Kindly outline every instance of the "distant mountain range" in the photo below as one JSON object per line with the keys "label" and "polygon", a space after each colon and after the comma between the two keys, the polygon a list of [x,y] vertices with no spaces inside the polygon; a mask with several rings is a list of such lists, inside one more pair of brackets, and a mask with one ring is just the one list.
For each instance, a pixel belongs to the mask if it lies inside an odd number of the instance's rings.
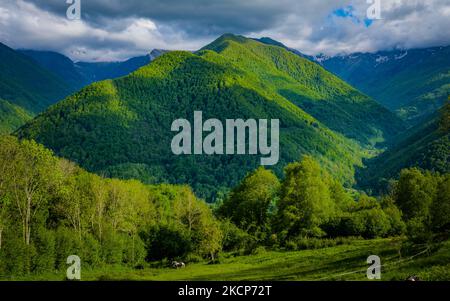
{"label": "distant mountain range", "polygon": [[87,85],[93,82],[125,76],[141,67],[146,65],[159,56],[166,52],[166,50],[154,49],[147,55],[131,58],[125,61],[119,62],[74,62],[66,56],[55,52],[28,50],[18,50],[23,54],[29,57],[42,67],[52,72],[70,84],[74,89],[78,90]]}
{"label": "distant mountain range", "polygon": [[217,118],[224,123],[225,119],[280,119],[280,162],[274,169],[280,175],[284,166],[306,154],[314,156],[334,175],[349,185],[353,183],[355,169],[376,143],[390,138],[403,129],[403,123],[392,113],[318,65],[283,48],[243,37],[225,34],[196,53],[177,51],[164,54],[149,64],[125,77],[94,83],[53,106],[20,129],[18,135],[23,138],[32,138],[53,150],[59,155],[74,161],[87,169],[104,175],[125,178],[138,178],[148,183],[163,182],[190,184],[199,195],[211,199],[217,191],[235,185],[246,173],[259,166],[259,157],[218,155],[214,156],[179,156],[172,154],[170,144],[174,134],[171,130],[171,124],[175,119],[184,118],[192,121],[193,111],[202,111],[204,118]]}
{"label": "distant mountain range", "polygon": [[450,46],[419,49],[384,51],[373,53],[355,53],[348,55],[340,55],[331,57],[325,55],[311,56],[289,47],[280,42],[267,37],[254,40],[270,45],[274,45],[282,47],[289,51],[309,60],[320,64],[333,73],[376,100],[384,106],[395,112],[412,126],[425,121],[438,110],[442,107],[450,93]]}
{"label": "distant mountain range", "polygon": [[84,62],[74,62],[67,57],[59,53],[47,51],[23,50],[14,50],[5,45],[0,43],[0,133],[8,133],[22,125],[27,120],[56,102],[96,81],[124,76],[147,64],[153,59],[166,52],[165,50],[154,50],[147,55],[133,58],[123,62],[96,63]]}
{"label": "distant mountain range", "polygon": [[445,102],[450,94],[450,46],[421,49],[400,50],[372,53],[357,53],[349,55],[332,57],[319,56],[314,59],[319,62],[327,69],[390,109],[397,112],[399,116],[409,121],[413,125],[425,120],[439,109]]}

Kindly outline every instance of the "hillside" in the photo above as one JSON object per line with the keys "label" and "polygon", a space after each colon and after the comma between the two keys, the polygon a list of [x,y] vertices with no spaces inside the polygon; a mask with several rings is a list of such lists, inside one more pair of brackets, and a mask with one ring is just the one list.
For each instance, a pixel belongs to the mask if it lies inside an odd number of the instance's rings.
{"label": "hillside", "polygon": [[24,124],[28,121],[32,119],[32,116],[23,109],[16,105],[12,104],[7,101],[0,99],[0,135],[4,134],[8,134],[10,133]]}
{"label": "hillside", "polygon": [[384,190],[389,179],[398,177],[400,170],[404,168],[415,167],[442,173],[450,173],[450,129],[449,125],[450,107],[450,101],[447,101],[445,106],[422,124],[416,126],[409,130],[405,133],[398,137],[398,141],[394,146],[378,157],[368,161],[368,167],[360,172],[359,179],[360,185],[364,187],[373,187]]}
{"label": "hillside", "polygon": [[446,100],[450,92],[450,46],[440,47],[421,49],[386,51],[375,53],[359,53],[343,56],[319,59],[325,68],[337,75],[390,109],[396,111],[400,116],[417,124],[438,110]]}
{"label": "hillside", "polygon": [[9,133],[21,126],[34,115],[41,112],[54,103],[96,81],[124,76],[147,64],[152,60],[166,51],[163,50],[154,50],[148,55],[137,57],[121,62],[97,63],[81,62],[75,63],[69,58],[59,53],[50,51],[22,50],[14,50],[0,43],[0,98],[7,99],[0,102],[0,133]]}
{"label": "hillside", "polygon": [[0,98],[7,100],[11,103],[20,107],[31,113],[36,113],[42,111],[50,105],[70,94],[72,90],[70,86],[60,78],[49,71],[41,67],[28,57],[0,43]]}
{"label": "hillside", "polygon": [[271,46],[243,37],[225,35],[196,53],[184,52],[170,52],[126,77],[95,83],[55,105],[19,130],[17,136],[32,138],[52,149],[59,155],[71,159],[90,171],[125,178],[137,178],[149,183],[160,182],[189,183],[199,195],[210,198],[219,190],[235,185],[248,171],[254,169],[259,163],[259,156],[176,156],[171,153],[170,142],[175,133],[169,130],[174,119],[185,118],[191,121],[195,110],[203,110],[203,118],[234,119],[280,119],[280,161],[274,168],[279,175],[286,163],[296,160],[303,154],[312,154],[334,175],[349,184],[353,183],[354,165],[361,165],[361,159],[366,155],[363,147],[391,136],[402,127],[400,121],[385,109],[317,65],[278,46]]}
{"label": "hillside", "polygon": [[78,90],[87,85],[91,83],[86,77],[81,74],[79,69],[71,59],[61,54],[56,52],[46,51],[24,50],[17,50],[21,53],[31,58],[35,62],[41,66],[59,77],[70,85],[71,89],[74,91]]}
{"label": "hillside", "polygon": [[273,91],[296,105],[334,131],[338,132],[363,144],[374,144],[394,135],[403,129],[403,125],[400,120],[387,110],[368,97],[362,94],[337,77],[326,71],[317,64],[300,57],[291,51],[286,51],[285,47],[269,46],[239,36],[225,35],[202,49],[208,49],[218,52],[240,68],[251,71],[262,84],[261,89]]}

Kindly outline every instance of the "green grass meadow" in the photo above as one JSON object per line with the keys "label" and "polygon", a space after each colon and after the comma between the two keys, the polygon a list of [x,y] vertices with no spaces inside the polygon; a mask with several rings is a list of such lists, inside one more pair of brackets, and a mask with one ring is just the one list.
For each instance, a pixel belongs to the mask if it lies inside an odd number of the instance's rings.
{"label": "green grass meadow", "polygon": [[[223,254],[218,264],[210,264],[206,262],[188,263],[184,269],[174,269],[169,267],[161,268],[151,268],[151,264],[141,269],[134,269],[121,266],[105,266],[100,269],[91,270],[82,266],[81,275],[83,281],[105,280],[120,281],[128,280],[135,281],[238,281],[242,280],[255,281],[334,281],[367,281],[366,271],[369,266],[366,262],[368,255],[377,255],[381,257],[382,271],[382,280],[386,281],[395,280],[401,281],[412,275],[417,275],[420,279],[425,281],[450,280],[450,241],[445,242],[438,250],[426,252],[419,249],[403,254],[400,259],[399,248],[401,244],[401,239],[376,239],[374,240],[357,240],[349,244],[320,249],[296,251],[261,251],[256,254],[245,256],[236,256],[230,253]],[[31,275],[21,278],[13,278],[17,280],[56,281],[65,279],[65,271],[60,271],[35,276]]]}

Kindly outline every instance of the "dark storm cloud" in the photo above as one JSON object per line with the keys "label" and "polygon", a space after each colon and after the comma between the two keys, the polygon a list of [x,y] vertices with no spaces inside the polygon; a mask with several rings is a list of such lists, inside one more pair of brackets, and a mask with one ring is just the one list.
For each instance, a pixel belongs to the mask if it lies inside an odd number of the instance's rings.
{"label": "dark storm cloud", "polygon": [[[226,32],[240,33],[257,32],[272,27],[296,6],[295,1],[287,0],[270,1],[260,0],[247,1],[239,0],[170,0],[166,1],[150,0],[145,1],[139,0],[81,0],[83,16],[86,21],[96,26],[109,26],[109,20],[116,18],[148,18],[156,22],[172,26],[184,31],[191,36],[217,35]],[[25,0],[42,8],[63,16],[68,6],[64,0]]]}

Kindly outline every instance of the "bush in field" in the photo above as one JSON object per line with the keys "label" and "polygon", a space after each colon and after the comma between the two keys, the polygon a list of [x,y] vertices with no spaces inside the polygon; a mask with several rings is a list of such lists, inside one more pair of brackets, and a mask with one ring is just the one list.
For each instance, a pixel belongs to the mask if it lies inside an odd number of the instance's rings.
{"label": "bush in field", "polygon": [[353,237],[348,237],[326,238],[313,238],[299,237],[294,240],[296,248],[296,250],[317,249],[331,247],[339,245],[348,244],[349,244],[356,239]]}
{"label": "bush in field", "polygon": [[389,229],[386,236],[398,236],[403,235],[406,231],[406,225],[402,218],[402,212],[398,208],[390,197],[385,197],[382,201],[382,207],[385,214],[389,222]]}
{"label": "bush in field", "polygon": [[432,242],[436,236],[448,237],[448,232],[450,228],[450,199],[449,195],[450,189],[450,182],[448,174],[443,176],[429,172],[423,172],[415,168],[402,170],[398,182],[394,185],[393,192],[393,197],[396,203],[402,212],[403,218],[407,226],[407,235],[412,241],[417,243],[424,242]]}
{"label": "bush in field", "polygon": [[408,237],[411,241],[415,243],[419,243],[428,242],[432,238],[432,234],[429,230],[429,227],[427,226],[427,222],[423,220],[424,219],[420,217],[416,217],[407,221],[406,226],[407,224],[407,231]]}
{"label": "bush in field", "polygon": [[386,235],[390,229],[390,224],[388,219],[383,210],[377,208],[372,209],[360,211],[359,214],[361,214],[364,221],[365,219],[365,230],[361,235],[366,238],[371,238],[382,237]]}

